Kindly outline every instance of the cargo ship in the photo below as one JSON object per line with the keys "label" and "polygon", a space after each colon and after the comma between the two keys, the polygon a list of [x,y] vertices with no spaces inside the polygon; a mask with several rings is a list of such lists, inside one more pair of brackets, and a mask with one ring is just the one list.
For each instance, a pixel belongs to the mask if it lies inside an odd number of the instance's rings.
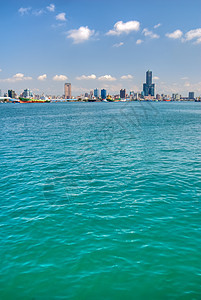
{"label": "cargo ship", "polygon": [[22,98],[20,97],[19,99],[20,103],[46,103],[51,101],[49,100],[42,100],[34,99],[26,98]]}

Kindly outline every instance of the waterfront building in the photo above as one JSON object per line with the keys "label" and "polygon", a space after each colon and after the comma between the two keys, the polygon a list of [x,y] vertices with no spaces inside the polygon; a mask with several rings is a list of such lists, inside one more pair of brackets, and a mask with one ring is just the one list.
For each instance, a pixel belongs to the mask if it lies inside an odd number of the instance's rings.
{"label": "waterfront building", "polygon": [[156,94],[156,98],[157,100],[161,100],[161,98],[160,94]]}
{"label": "waterfront building", "polygon": [[99,91],[96,87],[96,89],[94,89],[94,97],[99,98]]}
{"label": "waterfront building", "polygon": [[13,98],[15,98],[15,91],[11,90],[8,90],[8,97]]}
{"label": "waterfront building", "polygon": [[64,88],[64,98],[67,99],[71,99],[71,83],[65,83]]}
{"label": "waterfront building", "polygon": [[126,97],[126,89],[121,89],[120,92],[120,97],[121,99],[125,99]]}
{"label": "waterfront building", "polygon": [[144,97],[144,96],[141,91],[140,93],[139,91],[135,93],[134,94],[134,100],[138,100]]}
{"label": "waterfront building", "polygon": [[130,91],[130,100],[134,100],[134,93],[135,95],[134,91]]}
{"label": "waterfront building", "polygon": [[90,93],[90,98],[93,98],[93,90],[91,90]]}
{"label": "waterfront building", "polygon": [[180,96],[177,92],[176,94],[172,94],[172,99],[177,101],[180,100],[181,96],[181,94]]}
{"label": "waterfront building", "polygon": [[25,89],[23,93],[22,92],[22,97],[25,98],[32,98],[33,96],[32,90],[31,92],[29,89]]}
{"label": "waterfront building", "polygon": [[146,73],[146,83],[143,84],[143,88],[144,96],[150,96],[148,95],[154,96],[155,94],[155,84],[152,83],[152,71],[148,70]]}
{"label": "waterfront building", "polygon": [[195,97],[194,92],[189,92],[189,99],[194,99]]}
{"label": "waterfront building", "polygon": [[102,89],[101,92],[101,97],[102,99],[106,99],[107,93],[108,92],[104,89]]}

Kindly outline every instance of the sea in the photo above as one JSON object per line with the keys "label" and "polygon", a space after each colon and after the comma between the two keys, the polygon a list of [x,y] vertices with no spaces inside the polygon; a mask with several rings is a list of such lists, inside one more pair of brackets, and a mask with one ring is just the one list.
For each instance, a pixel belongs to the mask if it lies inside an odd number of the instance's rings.
{"label": "sea", "polygon": [[201,103],[191,102],[127,102],[111,103],[78,103],[0,104],[0,282],[0,300],[37,300],[84,299],[88,300],[133,299],[163,300],[170,299],[201,299]]}

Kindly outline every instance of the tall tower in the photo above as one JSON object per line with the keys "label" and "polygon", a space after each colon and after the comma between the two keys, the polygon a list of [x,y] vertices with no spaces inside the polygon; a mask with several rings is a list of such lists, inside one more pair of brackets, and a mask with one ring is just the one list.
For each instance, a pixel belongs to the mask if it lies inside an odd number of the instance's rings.
{"label": "tall tower", "polygon": [[65,83],[64,88],[65,99],[71,99],[71,83]]}
{"label": "tall tower", "polygon": [[108,92],[104,89],[102,89],[101,92],[101,97],[102,99],[106,99],[107,93]]}
{"label": "tall tower", "polygon": [[148,70],[146,73],[146,83],[143,84],[143,88],[144,96],[148,96],[149,95],[154,96],[155,94],[155,84],[152,83],[152,71]]}
{"label": "tall tower", "polygon": [[152,71],[148,70],[146,73],[146,84],[151,85],[152,83]]}
{"label": "tall tower", "polygon": [[126,89],[121,89],[120,92],[120,97],[121,99],[125,99],[126,97]]}
{"label": "tall tower", "polygon": [[98,98],[99,96],[99,91],[96,87],[96,89],[94,89],[94,97]]}

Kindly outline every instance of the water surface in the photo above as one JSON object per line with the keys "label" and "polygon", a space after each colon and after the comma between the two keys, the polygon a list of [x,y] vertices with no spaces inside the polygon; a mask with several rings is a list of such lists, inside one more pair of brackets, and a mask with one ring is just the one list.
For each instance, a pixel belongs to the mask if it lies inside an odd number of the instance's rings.
{"label": "water surface", "polygon": [[201,299],[201,134],[201,103],[143,103],[134,102],[128,103],[0,104],[0,158],[1,162],[0,201],[0,232],[1,236],[0,253],[0,299],[189,299]]}

